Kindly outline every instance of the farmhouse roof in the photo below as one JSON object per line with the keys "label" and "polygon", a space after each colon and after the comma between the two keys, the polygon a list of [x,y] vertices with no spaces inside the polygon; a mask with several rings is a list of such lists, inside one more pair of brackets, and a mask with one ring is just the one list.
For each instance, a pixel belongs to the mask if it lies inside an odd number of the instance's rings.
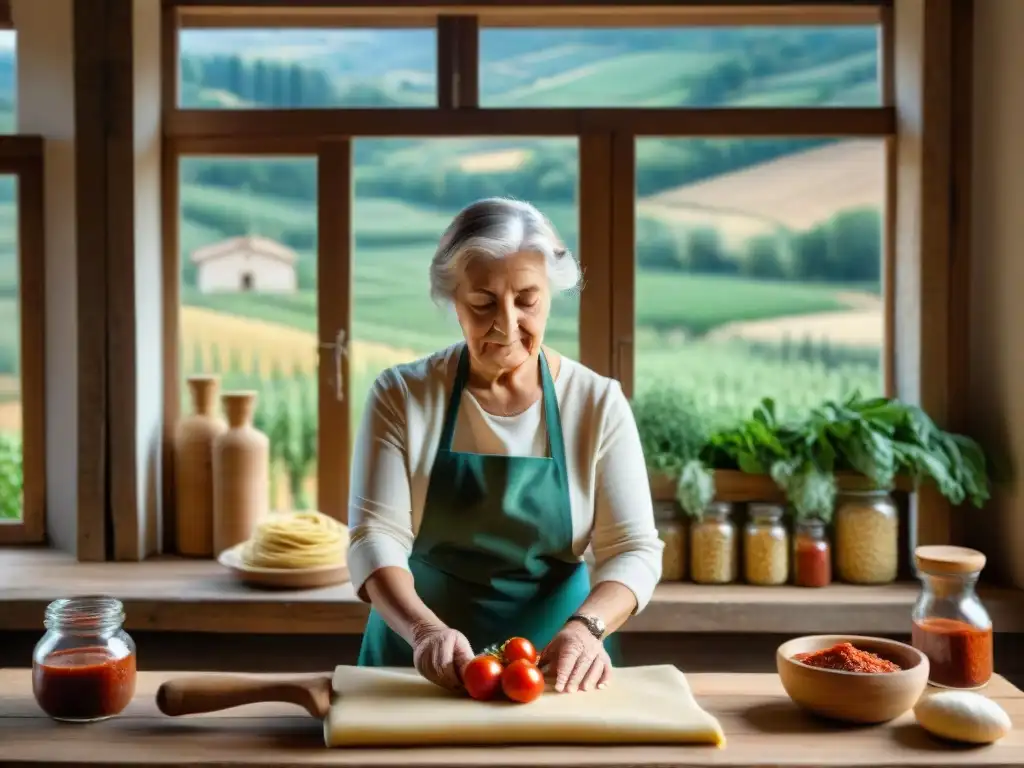
{"label": "farmhouse roof", "polygon": [[192,262],[198,264],[233,255],[240,252],[254,254],[281,261],[290,265],[294,264],[298,258],[297,253],[288,247],[269,238],[255,235],[247,235],[230,238],[226,240],[196,249],[191,255]]}

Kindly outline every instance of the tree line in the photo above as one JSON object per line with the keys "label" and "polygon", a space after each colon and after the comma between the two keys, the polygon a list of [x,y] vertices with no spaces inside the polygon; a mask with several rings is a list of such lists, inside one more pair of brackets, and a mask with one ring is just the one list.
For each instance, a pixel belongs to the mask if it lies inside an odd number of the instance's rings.
{"label": "tree line", "polygon": [[657,271],[733,275],[763,279],[815,282],[856,283],[879,285],[881,280],[883,223],[880,210],[873,208],[860,208],[844,211],[802,232],[783,228],[749,238],[739,248],[728,248],[718,230],[704,226],[691,227],[671,226],[659,219],[644,216],[638,220],[637,241],[637,263],[642,268]]}
{"label": "tree line", "polygon": [[[878,282],[881,268],[881,220],[877,210],[847,211],[804,232],[781,230],[751,239],[740,248],[726,249],[718,232],[706,227],[686,228],[652,219],[638,221],[638,260],[643,268],[697,273],[734,274],[770,279]],[[506,194],[543,205],[573,203],[578,197],[578,154],[575,146],[523,139],[524,160],[519,167],[502,171],[467,172],[443,153],[431,152],[429,142],[395,139],[355,141],[355,192],[357,196],[390,198],[449,213],[473,199]],[[256,106],[288,108],[333,105],[358,106],[392,106],[397,102],[372,84],[342,90],[324,69],[295,62],[244,60],[238,55],[182,56],[184,93],[204,88],[220,89]],[[637,148],[637,195],[647,196],[825,144],[829,139],[764,139],[647,140]],[[315,164],[286,159],[191,159],[182,168],[182,182],[315,204],[318,191]],[[766,76],[793,68],[792,60],[802,58],[810,65],[833,55],[821,39],[821,45],[751,45],[744,55],[734,55],[707,69],[685,97],[703,105],[720,101]],[[184,219],[232,236],[254,225],[249,211],[183,200]],[[315,227],[312,221],[269,234],[301,252],[315,251]],[[822,89],[840,87],[867,75],[871,62],[822,81]],[[396,148],[422,147],[415,162],[389,162]],[[837,38],[844,54],[856,51],[865,43],[856,36]],[[300,280],[314,275],[309,265],[300,265]]]}

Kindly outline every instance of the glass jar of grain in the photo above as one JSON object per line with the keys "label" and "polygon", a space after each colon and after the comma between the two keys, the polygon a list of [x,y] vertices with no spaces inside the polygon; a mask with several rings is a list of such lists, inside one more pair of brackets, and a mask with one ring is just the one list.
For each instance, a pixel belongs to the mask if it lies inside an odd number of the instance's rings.
{"label": "glass jar of grain", "polygon": [[737,577],[737,557],[738,542],[736,528],[732,519],[732,504],[725,502],[712,502],[704,511],[700,519],[693,523],[690,531],[691,545],[691,576],[693,581],[702,584],[724,584],[734,582]]}
{"label": "glass jar of grain", "polygon": [[782,519],[784,510],[781,506],[772,504],[751,504],[748,509],[749,518],[745,528],[744,545],[744,566],[745,579],[749,584],[769,586],[785,584],[789,574],[789,536]]}
{"label": "glass jar of grain", "polygon": [[655,502],[655,521],[659,536],[664,545],[662,556],[662,582],[681,581],[685,579],[686,571],[686,557],[685,526],[679,515],[675,502]]}
{"label": "glass jar of grain", "polygon": [[893,582],[897,577],[898,557],[898,511],[895,503],[887,490],[845,491],[838,494],[836,499],[835,528],[836,569],[839,580],[855,584],[881,584]]}

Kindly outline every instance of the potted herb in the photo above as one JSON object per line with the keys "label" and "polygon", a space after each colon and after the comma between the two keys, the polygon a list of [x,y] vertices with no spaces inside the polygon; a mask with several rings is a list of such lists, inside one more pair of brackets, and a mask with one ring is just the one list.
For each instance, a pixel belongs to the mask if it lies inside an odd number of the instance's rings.
{"label": "potted herb", "polygon": [[733,427],[712,433],[698,455],[699,464],[681,470],[678,498],[690,500],[691,508],[707,497],[709,475],[713,480],[722,472],[734,471],[771,480],[790,504],[797,519],[817,518],[828,521],[832,515],[837,489],[892,489],[905,477],[909,489],[926,480],[934,483],[940,493],[956,505],[968,501],[980,507],[989,497],[985,456],[976,442],[964,436],[947,433],[937,427],[921,408],[886,398],[865,399],[856,394],[841,402],[827,402],[812,410],[803,422],[779,423],[772,399],[764,399],[754,410],[750,418]]}

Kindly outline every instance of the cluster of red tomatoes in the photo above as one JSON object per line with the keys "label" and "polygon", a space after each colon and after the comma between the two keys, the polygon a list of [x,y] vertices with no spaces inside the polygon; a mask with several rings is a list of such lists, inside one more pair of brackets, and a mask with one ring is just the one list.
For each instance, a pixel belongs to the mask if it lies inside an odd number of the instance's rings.
{"label": "cluster of red tomatoes", "polygon": [[509,700],[520,703],[528,703],[538,698],[544,690],[545,681],[537,665],[539,655],[531,642],[525,638],[513,637],[496,649],[490,649],[475,657],[463,670],[463,683],[469,695],[476,700],[491,700],[501,691]]}

